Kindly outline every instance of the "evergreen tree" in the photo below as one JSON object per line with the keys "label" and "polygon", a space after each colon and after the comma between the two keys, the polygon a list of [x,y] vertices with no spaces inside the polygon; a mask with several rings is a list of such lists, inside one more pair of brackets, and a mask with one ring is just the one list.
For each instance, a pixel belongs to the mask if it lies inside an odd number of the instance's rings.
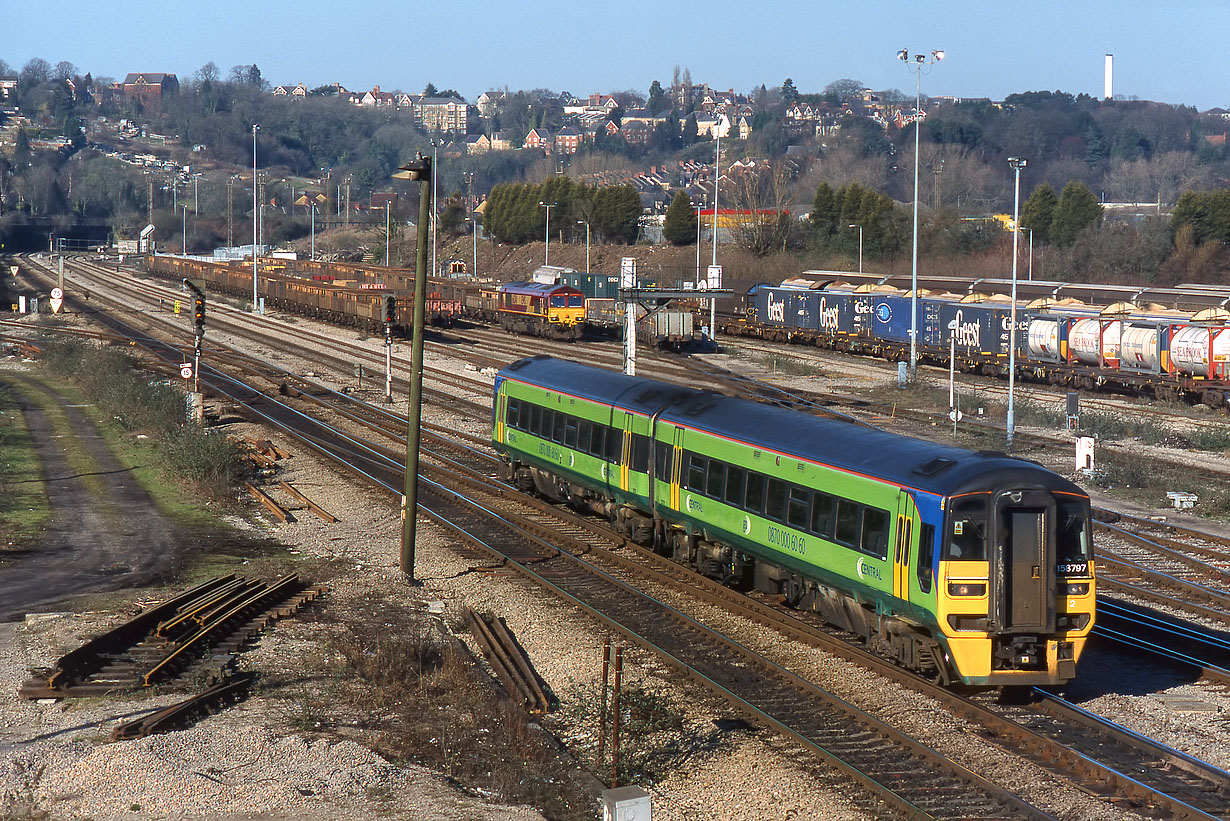
{"label": "evergreen tree", "polygon": [[1102,214],[1102,207],[1090,189],[1081,182],[1071,181],[1065,185],[1055,209],[1050,229],[1050,239],[1058,245],[1070,245],[1081,231],[1098,221]]}
{"label": "evergreen tree", "polygon": [[791,78],[787,78],[784,82],[781,88],[781,94],[784,102],[789,106],[797,102],[799,98],[799,94]]}
{"label": "evergreen tree", "polygon": [[1023,206],[1020,217],[1020,226],[1031,229],[1035,242],[1045,242],[1049,241],[1051,227],[1058,199],[1053,189],[1047,184],[1043,183],[1036,187]]}
{"label": "evergreen tree", "polygon": [[675,196],[667,209],[664,220],[663,233],[664,238],[673,245],[679,246],[693,244],[696,240],[697,235],[698,219],[690,196],[681,189]]}
{"label": "evergreen tree", "polygon": [[598,188],[593,195],[593,212],[592,225],[601,235],[610,240],[631,244],[636,241],[639,228],[639,219],[643,211],[639,194],[633,185],[616,185]]}
{"label": "evergreen tree", "polygon": [[834,234],[837,229],[837,222],[840,217],[840,205],[836,195],[828,182],[821,182],[817,189],[813,202],[812,210],[809,219],[814,229],[821,238],[826,238]]}
{"label": "evergreen tree", "polygon": [[650,86],[648,99],[644,108],[651,113],[656,113],[662,109],[665,92],[658,80],[654,80]]}

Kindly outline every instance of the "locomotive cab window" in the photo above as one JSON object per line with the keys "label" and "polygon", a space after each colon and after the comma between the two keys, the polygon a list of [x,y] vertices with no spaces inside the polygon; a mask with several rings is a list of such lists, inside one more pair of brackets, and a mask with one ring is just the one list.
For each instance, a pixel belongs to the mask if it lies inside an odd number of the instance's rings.
{"label": "locomotive cab window", "polygon": [[507,402],[506,413],[506,425],[515,429],[520,429],[519,419],[520,420],[521,401],[517,399],[510,398]]}
{"label": "locomotive cab window", "polygon": [[1072,564],[1087,563],[1090,557],[1088,524],[1085,515],[1085,509],[1083,503],[1073,500],[1067,500],[1057,496],[1057,559],[1060,564]]}
{"label": "locomotive cab window", "polygon": [[949,514],[949,529],[945,557],[949,559],[962,560],[986,560],[987,508],[986,496],[963,497],[953,500]]}

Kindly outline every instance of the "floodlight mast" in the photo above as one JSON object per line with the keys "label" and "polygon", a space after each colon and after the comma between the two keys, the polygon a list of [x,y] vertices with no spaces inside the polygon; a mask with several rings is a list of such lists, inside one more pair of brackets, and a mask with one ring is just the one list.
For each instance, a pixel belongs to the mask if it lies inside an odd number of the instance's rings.
{"label": "floodlight mast", "polygon": [[914,116],[915,142],[914,171],[913,224],[911,291],[911,316],[909,378],[913,382],[917,376],[917,337],[918,315],[917,294],[918,258],[919,160],[919,125],[921,106],[921,73],[926,65],[938,62],[944,58],[945,52],[941,50],[932,50],[930,60],[926,55],[920,54],[911,55],[906,48],[897,52],[897,56],[916,76],[916,104]]}

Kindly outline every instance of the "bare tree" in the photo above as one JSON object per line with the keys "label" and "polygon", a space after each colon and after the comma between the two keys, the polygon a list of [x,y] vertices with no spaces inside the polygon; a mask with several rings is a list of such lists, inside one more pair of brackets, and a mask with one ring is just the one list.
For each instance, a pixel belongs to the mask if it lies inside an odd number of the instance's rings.
{"label": "bare tree", "polygon": [[47,81],[51,75],[51,66],[47,61],[41,58],[32,58],[24,66],[19,76],[20,82],[24,85],[36,85]]}
{"label": "bare tree", "polygon": [[70,79],[77,74],[77,69],[75,65],[68,61],[60,61],[54,66],[53,78],[59,81],[65,81]]}
{"label": "bare tree", "polygon": [[730,230],[736,244],[756,256],[763,257],[774,251],[786,250],[794,238],[797,221],[791,213],[791,175],[784,166],[769,167],[766,163],[738,170],[722,180],[720,197],[733,212]]}

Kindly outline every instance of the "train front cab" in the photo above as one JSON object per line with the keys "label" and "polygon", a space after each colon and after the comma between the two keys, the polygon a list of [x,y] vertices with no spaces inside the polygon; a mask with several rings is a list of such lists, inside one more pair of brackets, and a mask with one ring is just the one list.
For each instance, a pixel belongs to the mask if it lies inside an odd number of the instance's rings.
{"label": "train front cab", "polygon": [[968,684],[986,686],[1061,685],[1075,677],[1075,665],[1094,621],[1095,598],[1088,501],[1086,497],[1047,489],[1022,487],[954,496],[947,500],[937,587],[937,614],[952,660]]}

